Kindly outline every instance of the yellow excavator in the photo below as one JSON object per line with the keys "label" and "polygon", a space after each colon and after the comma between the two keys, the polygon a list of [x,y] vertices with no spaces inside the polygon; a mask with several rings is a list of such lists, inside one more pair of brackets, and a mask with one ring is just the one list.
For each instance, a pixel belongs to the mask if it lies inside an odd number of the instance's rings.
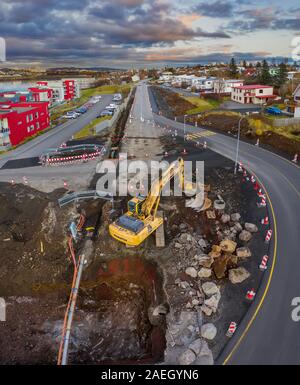
{"label": "yellow excavator", "polygon": [[172,163],[152,185],[147,197],[139,196],[135,197],[128,201],[128,211],[109,226],[109,232],[112,237],[128,246],[138,246],[151,234],[163,224],[163,218],[157,216],[157,210],[160,200],[161,192],[166,183],[179,174],[179,179],[182,191],[184,187],[184,161],[182,158],[178,158],[178,160]]}

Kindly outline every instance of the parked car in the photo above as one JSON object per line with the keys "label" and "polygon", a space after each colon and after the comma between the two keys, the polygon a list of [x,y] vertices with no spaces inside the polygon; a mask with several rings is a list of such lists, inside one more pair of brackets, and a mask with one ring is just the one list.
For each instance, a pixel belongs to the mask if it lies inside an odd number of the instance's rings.
{"label": "parked car", "polygon": [[67,113],[67,114],[62,117],[62,118],[69,119],[76,119],[78,116],[78,114],[71,114]]}
{"label": "parked car", "polygon": [[114,114],[113,111],[106,109],[102,111],[98,117],[111,116]]}

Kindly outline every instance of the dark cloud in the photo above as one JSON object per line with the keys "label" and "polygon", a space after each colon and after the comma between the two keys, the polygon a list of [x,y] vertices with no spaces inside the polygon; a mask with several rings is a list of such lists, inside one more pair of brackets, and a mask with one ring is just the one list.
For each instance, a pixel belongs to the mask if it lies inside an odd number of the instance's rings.
{"label": "dark cloud", "polygon": [[233,3],[229,1],[224,1],[220,0],[222,1],[208,2],[202,2],[196,6],[193,10],[204,16],[213,17],[213,18],[218,17],[229,17],[233,15],[234,9],[234,3]]}

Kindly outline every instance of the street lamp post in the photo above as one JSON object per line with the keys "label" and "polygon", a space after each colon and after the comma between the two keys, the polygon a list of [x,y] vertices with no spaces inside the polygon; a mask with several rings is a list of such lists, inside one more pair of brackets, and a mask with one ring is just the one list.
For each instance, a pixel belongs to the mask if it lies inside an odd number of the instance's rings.
{"label": "street lamp post", "polygon": [[239,153],[240,136],[241,124],[241,122],[245,117],[246,116],[242,116],[239,120],[238,125],[238,136],[237,140],[236,155],[234,171],[235,176],[237,172],[238,159]]}
{"label": "street lamp post", "polygon": [[186,116],[188,115],[184,115],[184,142],[186,139]]}

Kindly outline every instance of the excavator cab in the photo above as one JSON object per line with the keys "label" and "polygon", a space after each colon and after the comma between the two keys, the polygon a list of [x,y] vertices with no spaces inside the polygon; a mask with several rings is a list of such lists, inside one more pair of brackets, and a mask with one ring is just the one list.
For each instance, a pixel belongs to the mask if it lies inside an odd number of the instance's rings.
{"label": "excavator cab", "polygon": [[128,212],[129,212],[134,216],[140,217],[142,214],[142,206],[146,198],[142,196],[138,195],[140,196],[135,197],[128,201]]}

